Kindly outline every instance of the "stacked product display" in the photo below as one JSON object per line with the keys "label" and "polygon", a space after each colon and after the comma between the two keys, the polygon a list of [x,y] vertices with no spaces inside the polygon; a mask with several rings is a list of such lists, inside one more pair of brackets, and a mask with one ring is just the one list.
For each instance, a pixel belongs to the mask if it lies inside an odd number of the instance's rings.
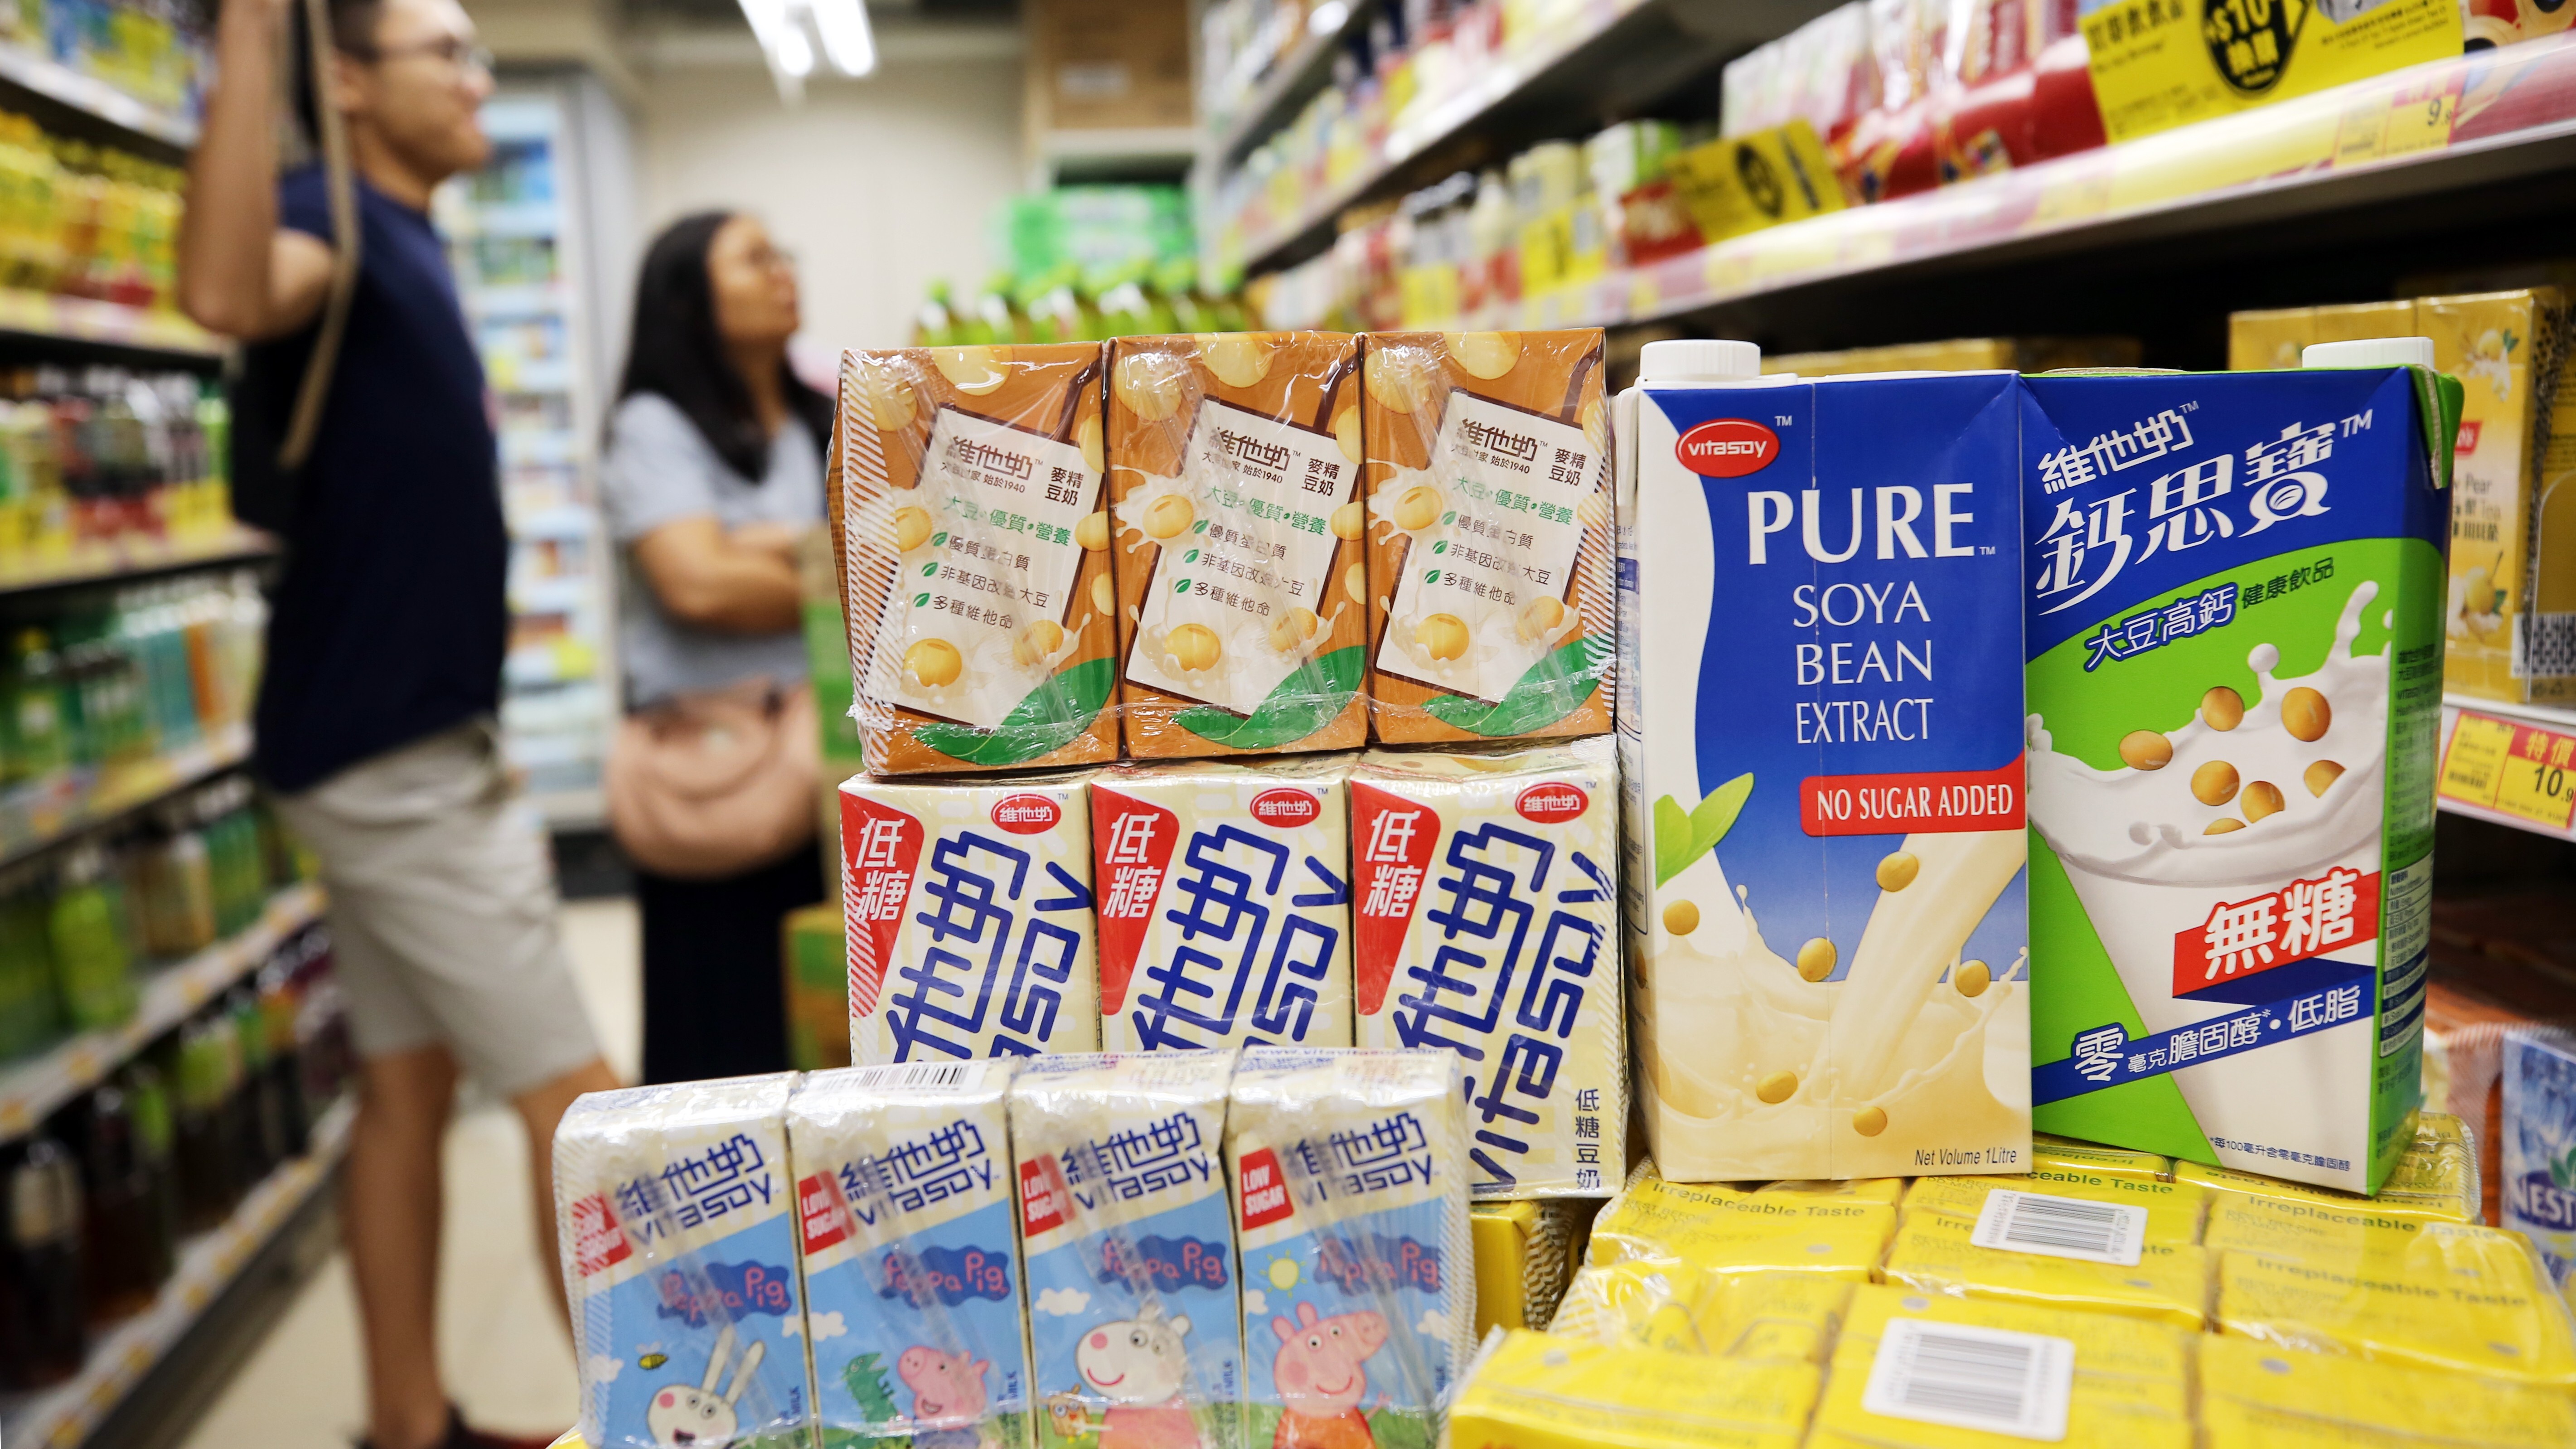
{"label": "stacked product display", "polygon": [[1193,233],[1183,192],[1168,186],[1067,186],[1010,199],[996,217],[994,247],[999,264],[977,292],[965,295],[944,281],[934,283],[915,322],[912,339],[915,346],[1095,342],[1123,336],[1234,330],[1245,324],[1240,300],[1201,289]]}
{"label": "stacked product display", "polygon": [[18,371],[8,379],[0,397],[0,584],[85,570],[105,570],[123,556],[168,549],[211,548],[237,536],[229,501],[226,403],[204,380],[184,372],[138,375],[114,368],[67,369],[48,367]]}
{"label": "stacked product display", "polygon": [[200,108],[211,43],[211,18],[193,3],[104,3],[100,0],[22,0],[0,12],[0,44],[28,62],[50,63],[77,77],[93,81],[184,123],[192,123]]}

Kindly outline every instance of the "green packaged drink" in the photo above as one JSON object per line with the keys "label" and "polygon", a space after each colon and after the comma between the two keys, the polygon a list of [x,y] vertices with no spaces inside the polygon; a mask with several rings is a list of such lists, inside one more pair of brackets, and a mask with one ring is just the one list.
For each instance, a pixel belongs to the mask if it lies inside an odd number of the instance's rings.
{"label": "green packaged drink", "polygon": [[51,776],[69,768],[74,762],[74,719],[61,661],[42,629],[28,628],[17,635],[9,672],[0,683],[0,704],[6,707],[0,722],[8,747],[0,763],[0,786]]}
{"label": "green packaged drink", "polygon": [[126,903],[100,847],[87,841],[66,853],[47,921],[57,989],[66,1019],[78,1031],[117,1025],[132,1016],[138,1001],[129,970],[133,956]]}
{"label": "green packaged drink", "polygon": [[59,1031],[61,1020],[54,983],[44,868],[36,864],[0,873],[0,1061],[26,1055],[48,1044]]}

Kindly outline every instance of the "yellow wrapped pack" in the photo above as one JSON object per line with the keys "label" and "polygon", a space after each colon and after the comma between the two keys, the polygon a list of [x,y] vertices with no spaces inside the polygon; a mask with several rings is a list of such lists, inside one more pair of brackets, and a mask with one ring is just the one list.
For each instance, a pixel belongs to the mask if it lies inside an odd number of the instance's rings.
{"label": "yellow wrapped pack", "polygon": [[2479,1172],[2474,1148],[2462,1120],[2449,1114],[2419,1113],[2415,1140],[2396,1162],[2380,1192],[2369,1196],[2287,1182],[2239,1170],[2197,1163],[2176,1163],[2174,1180],[2198,1184],[2212,1191],[2367,1209],[2379,1214],[2465,1223],[2478,1223],[2483,1217]]}
{"label": "yellow wrapped pack", "polygon": [[1753,1193],[1730,1187],[1665,1182],[1649,1164],[1640,1166],[1594,1221],[1586,1262],[1590,1266],[1673,1258],[1721,1272],[1781,1271],[1818,1273],[1860,1280],[1869,1276],[1894,1228],[1897,1209],[1889,1203],[1859,1198]]}
{"label": "yellow wrapped pack", "polygon": [[2563,1388],[2576,1388],[2576,1323],[2526,1238],[2473,1225],[2407,1220],[2325,1222],[2323,1214],[2254,1210],[2230,1203],[2213,1216],[2211,1233],[2218,1261],[2217,1316],[2221,1333],[2316,1353],[2331,1353]]}
{"label": "yellow wrapped pack", "polygon": [[1479,1336],[1495,1328],[1546,1328],[1581,1252],[1581,1213],[1591,1205],[1575,1198],[1470,1204],[1470,1227],[1476,1274],[1476,1317]]}
{"label": "yellow wrapped pack", "polygon": [[2477,1446],[2481,1449],[2561,1449],[2576,1442],[2576,1402],[2556,1390],[2493,1383],[2470,1386],[2448,1374],[2282,1349],[2242,1339],[2215,1337],[2200,1341],[2201,1416],[2205,1449],[2431,1449],[2442,1446]]}
{"label": "yellow wrapped pack", "polygon": [[2101,1175],[2158,1181],[2170,1179],[2173,1160],[2158,1154],[2079,1141],[2042,1133],[2033,1133],[2033,1173],[2059,1169],[2078,1169]]}
{"label": "yellow wrapped pack", "polygon": [[1752,1195],[1779,1194],[1803,1196],[1851,1198],[1895,1204],[1900,1201],[1907,1187],[1907,1180],[1902,1178],[1856,1178],[1835,1180],[1791,1180],[1763,1183],[1751,1188]]}
{"label": "yellow wrapped pack", "polygon": [[2169,1327],[2134,1319],[1947,1298],[1873,1285],[1856,1291],[1830,1365],[1828,1384],[1805,1449],[2005,1449],[2038,1440],[2080,1449],[2191,1449],[2190,1336]]}
{"label": "yellow wrapped pack", "polygon": [[2196,1331],[2206,1324],[2208,1261],[2203,1249],[2188,1242],[2140,1241],[2136,1263],[2102,1261],[1980,1246],[1973,1239],[1975,1221],[1926,1212],[1909,1217],[1891,1244],[1881,1276],[1885,1283],[1955,1298],[1980,1299],[2149,1319]]}
{"label": "yellow wrapped pack", "polygon": [[2197,1185],[2103,1175],[2075,1169],[2055,1168],[2047,1175],[2035,1173],[2027,1177],[1928,1177],[1914,1181],[1902,1203],[1908,1220],[1918,1213],[1935,1213],[1976,1223],[1987,1210],[1989,1196],[1997,1190],[2032,1196],[2137,1207],[2144,1215],[2144,1241],[2187,1245],[2199,1243],[2208,1192]]}
{"label": "yellow wrapped pack", "polygon": [[1812,1273],[1715,1274],[1678,1260],[1628,1262],[1579,1272],[1565,1297],[1550,1331],[1604,1343],[1629,1344],[1700,1356],[1755,1360],[1776,1358],[1823,1364],[1853,1286],[1851,1280]]}
{"label": "yellow wrapped pack", "polygon": [[1509,1332],[1471,1371],[1448,1413],[1447,1442],[1484,1449],[1797,1449],[1818,1394],[1822,1372],[1813,1364],[1793,1361],[1745,1362],[1711,1374],[1706,1358],[1640,1347],[1604,1345],[1562,1336],[1518,1331]]}

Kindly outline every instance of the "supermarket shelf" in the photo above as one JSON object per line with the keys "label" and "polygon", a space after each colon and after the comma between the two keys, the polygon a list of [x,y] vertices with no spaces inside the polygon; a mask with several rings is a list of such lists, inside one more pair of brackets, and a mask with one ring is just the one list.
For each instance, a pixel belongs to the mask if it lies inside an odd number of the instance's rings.
{"label": "supermarket shelf", "polygon": [[[319,886],[303,882],[273,894],[259,919],[242,931],[177,964],[158,970],[142,983],[137,1014],[122,1025],[81,1034],[32,1059],[0,1071],[0,1142],[29,1131],[55,1110],[102,1081],[132,1055],[257,968],[289,937],[320,917],[325,899]],[[6,1442],[22,1442],[13,1430]]]}
{"label": "supermarket shelf", "polygon": [[0,44],[0,78],[159,145],[184,149],[194,146],[199,131],[196,121],[146,103],[106,81],[78,72],[20,46]]}
{"label": "supermarket shelf", "polygon": [[557,832],[599,829],[606,821],[604,791],[597,787],[532,791],[527,798],[549,829]]}
{"label": "supermarket shelf", "polygon": [[1855,208],[1769,229],[1529,300],[1516,323],[1527,328],[1650,322],[1845,278],[1888,279],[2249,226],[2299,222],[2357,208],[2479,188],[2492,193],[2521,181],[2576,168],[2576,35],[2420,66],[2244,113],[1875,206]]}
{"label": "supermarket shelf", "polygon": [[220,360],[227,344],[177,313],[137,308],[105,301],[9,288],[0,290],[0,336],[13,335],[55,342],[67,341],[206,362]]}
{"label": "supermarket shelf", "polygon": [[278,1168],[251,1191],[224,1225],[183,1244],[177,1268],[150,1309],[107,1332],[94,1346],[81,1374],[69,1382],[13,1405],[0,1423],[0,1435],[9,1445],[72,1449],[86,1439],[174,1347],[273,1236],[331,1180],[348,1139],[355,1102],[344,1097],[316,1120],[305,1155]]}
{"label": "supermarket shelf", "polygon": [[2506,704],[2450,694],[2444,700],[2437,802],[2443,811],[2562,840],[2576,840],[2576,708],[2535,704]]}
{"label": "supermarket shelf", "polygon": [[264,563],[277,556],[277,547],[269,535],[245,528],[236,528],[218,538],[180,543],[149,539],[121,539],[55,565],[24,571],[0,568],[0,597],[96,585],[116,585],[165,575],[226,566]]}
{"label": "supermarket shelf", "polygon": [[1210,157],[1217,165],[1232,166],[1263,137],[1285,125],[1299,105],[1320,88],[1343,35],[1368,12],[1368,0],[1345,6],[1343,20],[1331,30],[1318,32],[1310,25],[1301,39],[1276,58],[1266,74],[1249,88],[1238,108],[1214,131],[1207,144]]}
{"label": "supermarket shelf", "polygon": [[245,762],[252,752],[248,726],[236,726],[222,736],[188,750],[104,772],[79,771],[42,790],[21,789],[0,800],[0,866],[69,838]]}

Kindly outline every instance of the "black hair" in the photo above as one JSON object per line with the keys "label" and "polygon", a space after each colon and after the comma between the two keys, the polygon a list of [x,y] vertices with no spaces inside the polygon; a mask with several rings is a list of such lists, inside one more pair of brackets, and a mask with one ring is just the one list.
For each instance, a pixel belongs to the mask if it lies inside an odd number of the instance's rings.
{"label": "black hair", "polygon": [[[678,406],[732,471],[756,483],[766,475],[771,443],[759,422],[748,387],[731,362],[718,328],[708,256],[717,233],[737,213],[709,211],[686,216],[666,226],[649,247],[640,267],[628,354],[619,390],[619,400],[644,392],[659,395]],[[781,385],[789,411],[810,430],[819,450],[829,437],[833,412],[831,400],[799,379],[781,359]]]}
{"label": "black hair", "polygon": [[[320,133],[306,8],[301,0],[290,0],[288,7],[291,24],[290,66],[294,112],[307,140],[317,154],[320,148]],[[333,49],[361,60],[373,59],[386,0],[327,0],[326,11]]]}

